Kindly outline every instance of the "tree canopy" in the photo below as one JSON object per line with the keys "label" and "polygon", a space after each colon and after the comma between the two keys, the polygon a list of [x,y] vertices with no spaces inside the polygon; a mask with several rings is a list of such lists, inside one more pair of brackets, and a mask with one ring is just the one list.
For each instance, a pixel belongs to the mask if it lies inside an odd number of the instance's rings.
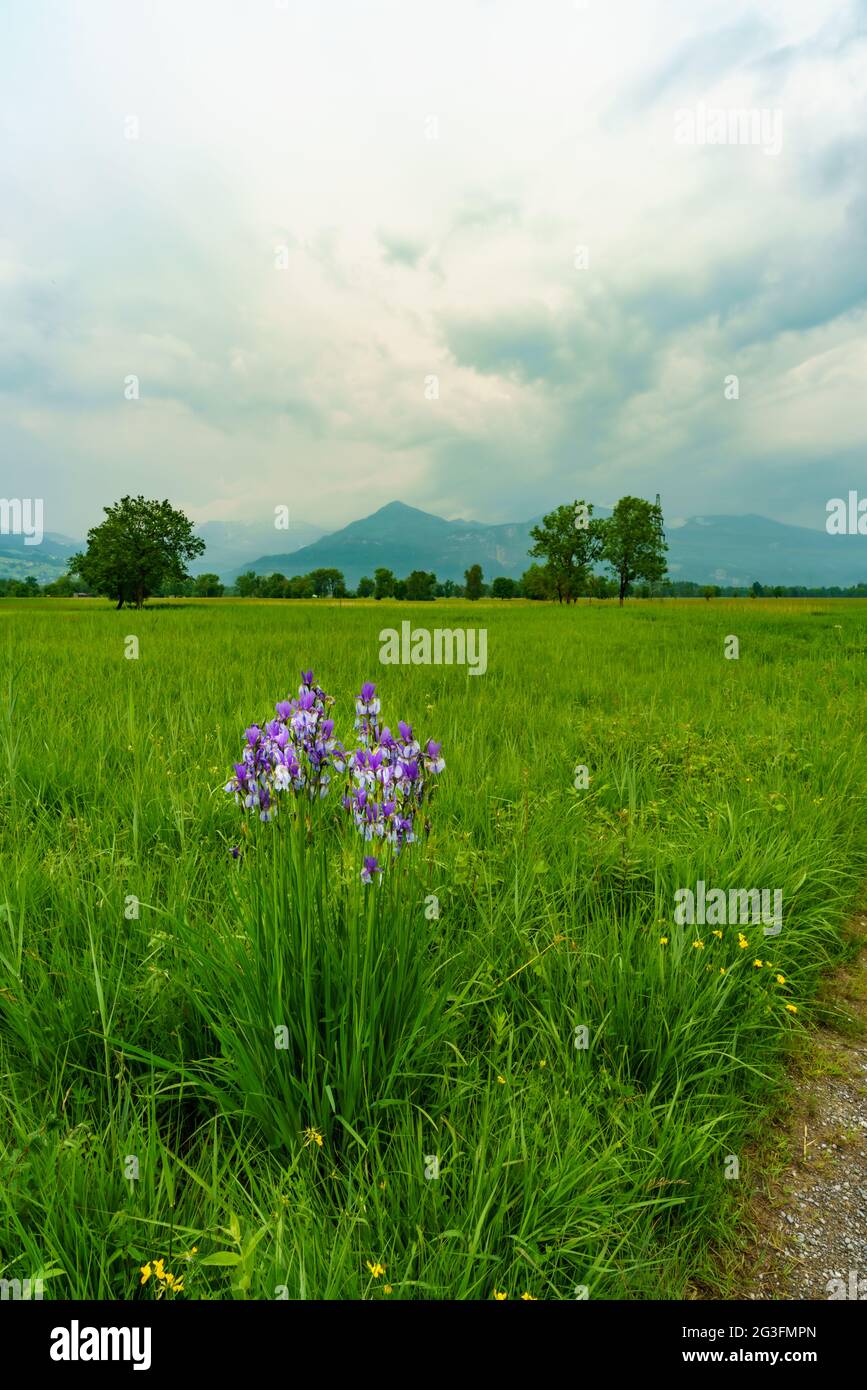
{"label": "tree canopy", "polygon": [[570,505],[565,503],[543,517],[542,523],[532,528],[530,533],[535,543],[528,552],[532,556],[545,559],[547,575],[560,603],[575,601],[586,590],[594,562],[600,558],[602,550],[602,523],[592,520],[592,505],[577,501]]}
{"label": "tree canopy", "polygon": [[391,570],[383,567],[375,568],[374,577],[374,598],[378,600],[395,595],[396,578]]}
{"label": "tree canopy", "polygon": [[618,583],[620,605],[633,581],[638,578],[654,583],[663,579],[667,569],[665,555],[667,548],[664,535],[662,510],[659,504],[626,495],[616,504],[612,516],[603,523],[602,557],[611,569]]}
{"label": "tree canopy", "polygon": [[167,501],[147,500],[140,495],[136,497],[125,496],[117,504],[104,508],[106,520],[88,532],[86,553],[78,553],[69,560],[69,574],[78,574],[90,591],[117,599],[117,609],[130,602],[140,608],[145,600],[168,582],[180,583],[188,579],[186,564],[205,551],[205,541],[193,534],[193,522]]}
{"label": "tree canopy", "polygon": [[413,601],[426,601],[433,600],[436,596],[437,579],[435,574],[415,569],[408,577],[406,581],[406,599]]}
{"label": "tree canopy", "polygon": [[483,591],[483,573],[481,565],[475,564],[465,571],[465,598],[475,601],[482,597]]}

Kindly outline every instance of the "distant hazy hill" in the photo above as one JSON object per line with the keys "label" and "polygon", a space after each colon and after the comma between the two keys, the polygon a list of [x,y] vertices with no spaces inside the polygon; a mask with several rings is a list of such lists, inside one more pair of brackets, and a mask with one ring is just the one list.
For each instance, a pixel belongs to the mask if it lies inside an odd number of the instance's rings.
{"label": "distant hazy hill", "polygon": [[756,515],[690,517],[684,526],[670,529],[667,534],[669,571],[672,578],[743,587],[757,580],[765,584],[847,587],[867,580],[867,536],[833,536],[821,531],[787,525]]}
{"label": "distant hazy hill", "polygon": [[527,551],[532,542],[528,532],[538,518],[522,523],[491,525],[470,521],[450,521],[396,501],[362,519],[291,554],[281,553],[265,554],[238,569],[250,569],[262,574],[281,572],[288,576],[306,573],[318,567],[335,567],[341,570],[353,588],[364,574],[372,577],[376,567],[385,566],[402,578],[416,568],[434,572],[439,579],[463,580],[464,571],[475,562],[481,563],[485,574],[518,577],[528,567]]}
{"label": "distant hazy hill", "polygon": [[58,533],[45,533],[40,545],[27,545],[22,535],[0,534],[0,577],[23,580],[32,575],[40,583],[50,582],[66,573],[68,559],[81,548],[81,543]]}
{"label": "distant hazy hill", "polygon": [[247,567],[244,562],[251,556],[280,545],[284,554],[289,554],[309,545],[324,534],[322,528],[290,517],[289,530],[277,530],[274,526],[260,523],[208,521],[195,526],[196,533],[206,541],[207,548],[204,554],[189,566],[190,574],[217,573],[224,582],[232,582],[230,578]]}
{"label": "distant hazy hill", "polygon": [[[210,521],[196,526],[195,530],[206,542],[207,550],[189,567],[192,574],[216,572],[226,583],[249,556],[271,547],[278,540],[287,553],[308,545],[324,534],[322,528],[290,518],[289,530],[280,531],[263,523]],[[46,533],[40,545],[24,545],[24,536],[0,534],[0,578],[23,579],[32,574],[41,584],[66,574],[68,557],[85,548],[85,542],[54,533]]]}
{"label": "distant hazy hill", "polygon": [[[292,553],[268,553],[239,566],[233,577],[247,568],[261,574],[279,572],[289,576],[321,567],[337,567],[353,588],[364,574],[372,577],[376,567],[385,566],[404,578],[413,568],[435,572],[439,579],[463,580],[464,571],[473,563],[481,562],[486,579],[502,575],[518,578],[529,565],[530,530],[539,518],[518,523],[491,526],[476,522],[450,521],[394,501],[369,516]],[[692,517],[682,526],[667,530],[669,571],[671,578],[743,587],[753,583],[845,587],[867,580],[867,537],[829,536],[826,532],[785,525],[758,515]],[[598,515],[607,515],[609,510],[599,507]]]}

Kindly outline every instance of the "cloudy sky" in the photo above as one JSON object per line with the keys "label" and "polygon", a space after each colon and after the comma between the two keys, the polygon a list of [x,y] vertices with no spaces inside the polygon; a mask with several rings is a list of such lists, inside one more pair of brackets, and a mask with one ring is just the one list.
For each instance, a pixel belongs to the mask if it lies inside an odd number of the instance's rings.
{"label": "cloudy sky", "polygon": [[[45,529],[80,536],[122,492],[168,496],[197,519],[268,520],[277,504],[330,530],[396,497],[445,516],[491,521],[523,519],[577,495],[608,504],[623,493],[662,494],[666,517],[748,511],[822,529],[827,499],[866,484],[867,374],[867,0],[775,0],[721,5],[702,0],[244,0],[3,0],[0,40],[0,495],[45,498]],[[717,143],[698,143],[719,112],[756,112],[756,124],[725,118]],[[739,398],[727,400],[726,379],[735,376]]]}

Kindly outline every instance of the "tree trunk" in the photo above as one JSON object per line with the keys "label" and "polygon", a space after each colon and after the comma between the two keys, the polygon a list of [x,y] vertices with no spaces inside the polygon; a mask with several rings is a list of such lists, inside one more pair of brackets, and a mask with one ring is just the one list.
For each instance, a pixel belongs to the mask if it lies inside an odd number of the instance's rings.
{"label": "tree trunk", "polygon": [[124,598],[122,593],[118,595],[118,600],[116,606],[116,610],[120,610],[123,606],[124,602]]}

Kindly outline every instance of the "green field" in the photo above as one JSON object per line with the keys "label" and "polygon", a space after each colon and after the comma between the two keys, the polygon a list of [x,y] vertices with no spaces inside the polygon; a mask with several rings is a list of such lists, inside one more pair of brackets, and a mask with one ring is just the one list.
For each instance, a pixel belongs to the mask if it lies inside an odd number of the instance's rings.
{"label": "green field", "polygon": [[[860,602],[605,603],[562,608],[531,604],[191,601],[118,612],[99,600],[0,602],[0,1276],[46,1279],[46,1297],[154,1298],[158,1281],[139,1268],[161,1257],[188,1298],[550,1298],[681,1298],[690,1280],[712,1277],[712,1248],[732,1238],[740,1185],[725,1176],[773,1107],[794,1035],[810,1025],[818,979],[845,952],[843,929],[867,873],[864,760],[865,609]],[[364,680],[376,681],[386,723],[411,720],[419,737],[442,740],[446,765],[431,809],[431,836],[407,848],[378,884],[359,884],[362,844],[332,793],[296,828],[289,814],[241,832],[242,810],[222,791],[247,725],[267,719],[309,666],[335,699],[336,733],[352,743],[353,698]],[[724,888],[783,890],[781,935],[675,926],[674,891],[701,881]],[[488,628],[488,673],[474,679],[462,667],[380,666],[378,631],[408,618],[417,626]],[[739,660],[724,659],[727,635],[739,637]],[[576,764],[589,768],[589,788],[574,788]],[[138,637],[139,659],[125,659],[126,636]]]}

